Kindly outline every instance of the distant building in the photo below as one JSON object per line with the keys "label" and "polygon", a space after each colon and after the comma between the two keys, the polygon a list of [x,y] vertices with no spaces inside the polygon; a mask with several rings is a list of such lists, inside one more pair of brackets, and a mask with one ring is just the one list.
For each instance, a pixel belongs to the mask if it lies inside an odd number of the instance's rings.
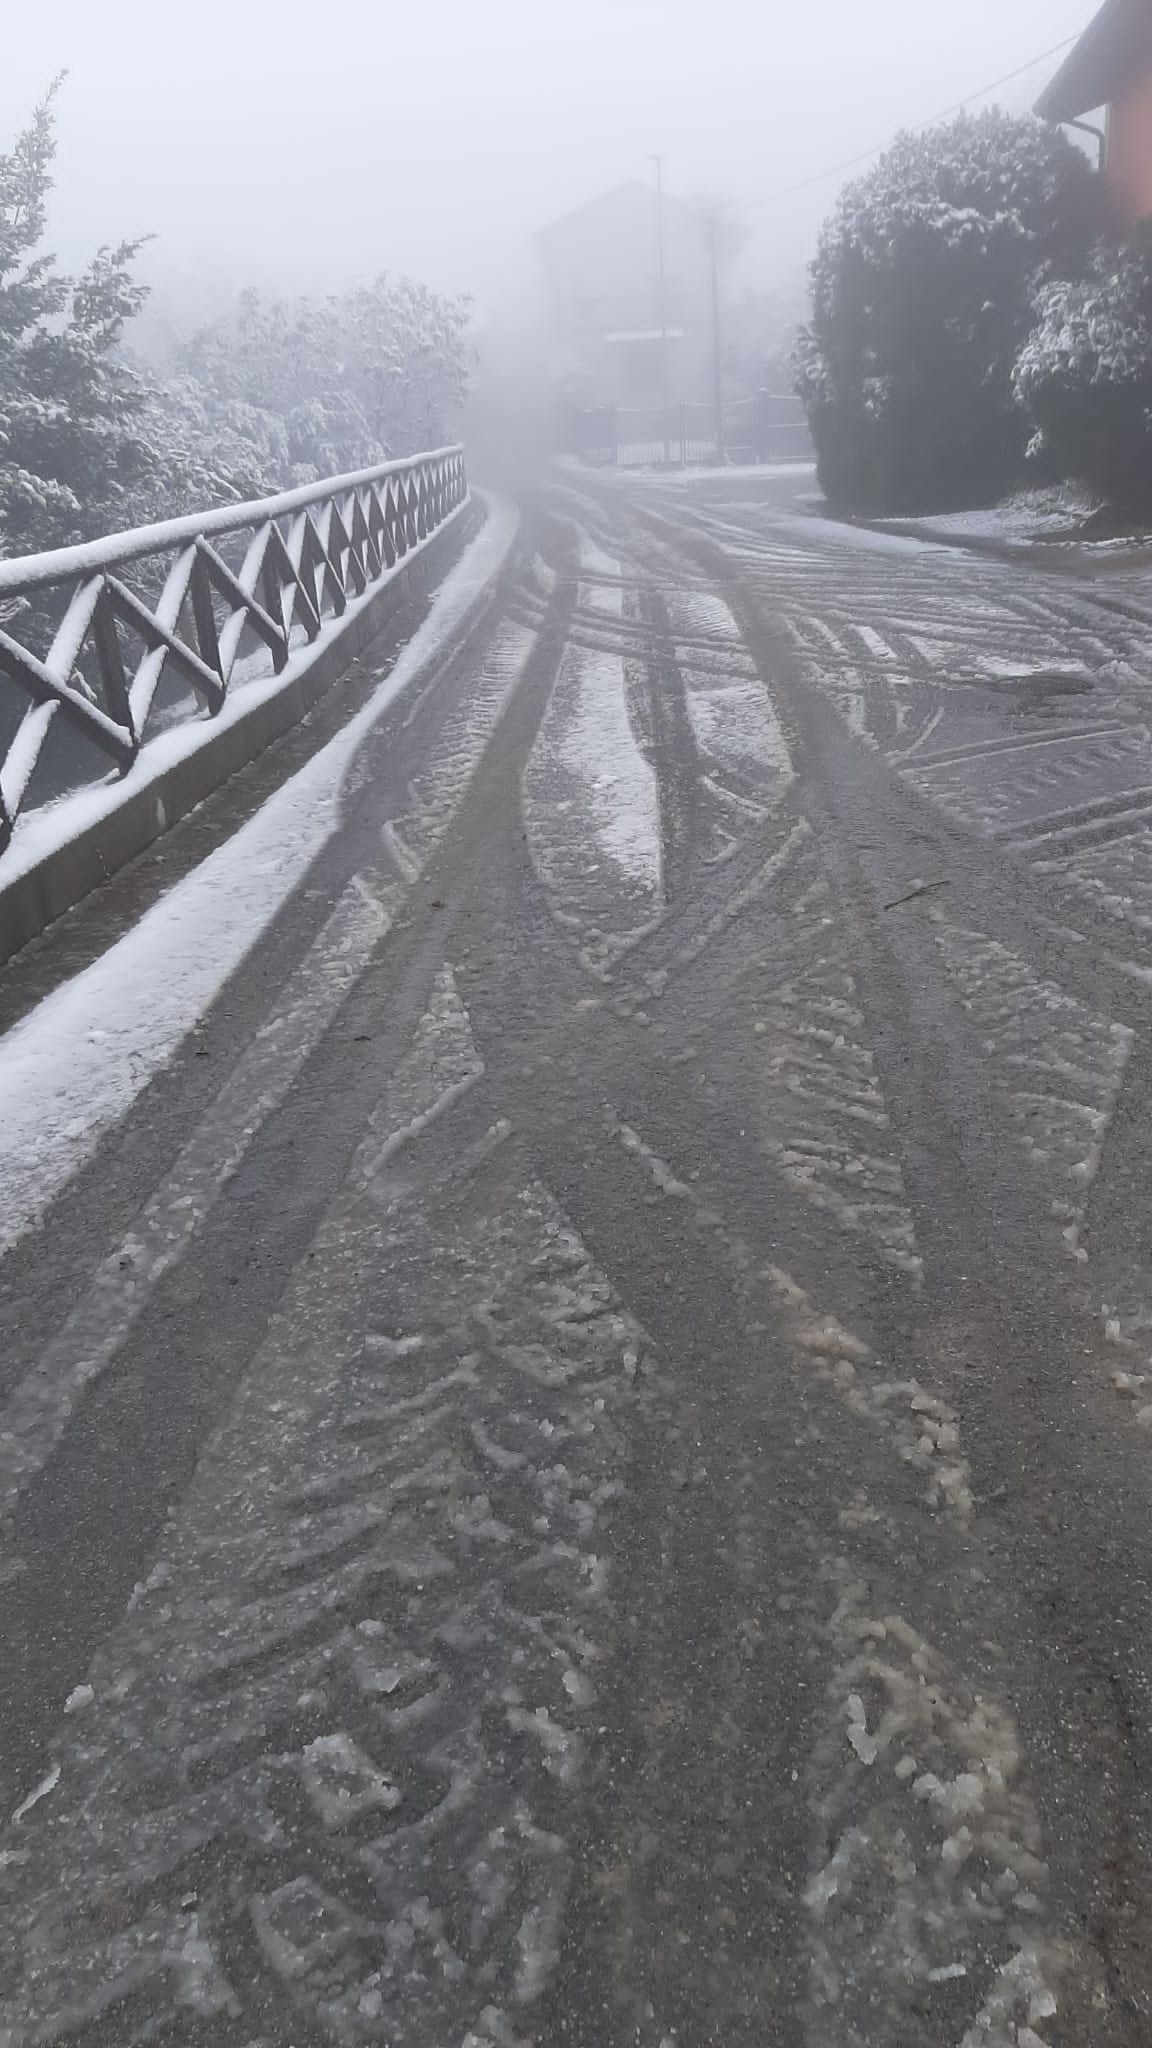
{"label": "distant building", "polygon": [[[757,334],[779,341],[778,322],[758,316],[751,300],[732,306],[725,280],[744,243],[743,232],[699,203],[693,204],[666,194],[663,203],[663,333],[661,319],[661,239],[656,188],[637,181],[610,190],[542,230],[536,243],[547,286],[552,332],[551,379],[559,401],[556,421],[561,448],[588,461],[607,464],[708,462],[725,453],[738,460],[808,459],[811,445],[786,364],[770,362],[771,342],[758,349]],[[718,419],[712,267],[713,236],[721,332],[720,405]],[[668,411],[662,406],[666,346]]]}
{"label": "distant building", "polygon": [[1075,123],[1099,111],[1103,114],[1105,134],[1102,168],[1113,204],[1117,228],[1126,229],[1152,215],[1152,0],[1106,0],[1038,102],[1035,111],[1045,119],[1058,123]]}
{"label": "distant building", "polygon": [[[655,188],[636,181],[611,190],[544,229],[536,240],[549,294],[557,381],[585,404],[640,408],[659,407],[662,401],[662,342],[658,210]],[[704,209],[666,195],[663,208],[664,314],[667,330],[669,399],[672,404],[708,402],[711,386],[711,297],[708,222]],[[729,229],[721,241],[720,261],[729,262],[739,242]]]}

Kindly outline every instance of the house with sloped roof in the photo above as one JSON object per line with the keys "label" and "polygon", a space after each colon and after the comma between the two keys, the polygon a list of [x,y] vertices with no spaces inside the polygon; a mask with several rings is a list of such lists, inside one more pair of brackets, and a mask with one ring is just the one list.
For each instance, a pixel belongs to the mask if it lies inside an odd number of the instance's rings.
{"label": "house with sloped roof", "polygon": [[1117,230],[1124,231],[1152,215],[1152,0],[1106,0],[1035,106],[1037,114],[1051,122],[1100,129],[1101,172],[1107,183]]}
{"label": "house with sloped roof", "polygon": [[[705,209],[665,193],[661,209],[654,186],[632,181],[599,195],[537,234],[537,248],[547,286],[559,378],[582,390],[588,402],[640,407],[660,405],[666,349],[669,402],[706,400],[711,390],[711,311],[708,224]],[[722,261],[730,259],[733,244],[729,235],[721,250]]]}

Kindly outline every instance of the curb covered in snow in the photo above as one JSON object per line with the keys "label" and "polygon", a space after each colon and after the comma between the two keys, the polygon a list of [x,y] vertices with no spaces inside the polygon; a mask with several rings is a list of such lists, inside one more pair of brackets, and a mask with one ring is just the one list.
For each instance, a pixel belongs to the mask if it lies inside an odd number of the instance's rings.
{"label": "curb covered in snow", "polygon": [[[477,513],[473,494],[439,531],[423,542],[379,584],[323,630],[316,641],[298,651],[279,675],[246,685],[234,693],[216,718],[190,720],[153,740],[124,779],[79,791],[24,821],[0,861],[0,964],[142,851],[301,720],[412,597],[436,582],[452,564]],[[479,610],[488,593],[481,590],[474,601]]]}
{"label": "curb covered in snow", "polygon": [[929,546],[961,551],[1002,562],[1072,577],[1095,578],[1120,569],[1145,569],[1152,565],[1152,543],[1142,537],[1123,536],[1099,540],[1040,533],[1028,538],[965,528],[929,517],[921,519],[852,520],[853,528],[881,536],[894,536]]}

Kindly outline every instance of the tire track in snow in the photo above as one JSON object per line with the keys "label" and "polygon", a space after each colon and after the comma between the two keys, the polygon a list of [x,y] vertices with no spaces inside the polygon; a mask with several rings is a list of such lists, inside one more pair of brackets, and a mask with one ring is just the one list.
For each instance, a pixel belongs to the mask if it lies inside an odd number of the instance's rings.
{"label": "tire track in snow", "polygon": [[874,2039],[875,2015],[882,2011],[891,2038],[949,2041],[962,2048],[1043,2048],[1060,2011],[1061,1978],[1074,1967],[1082,1998],[1090,1991],[1092,1966],[1073,1943],[1054,1930],[1042,1829],[1023,1763],[1019,1731],[995,1688],[966,1678],[870,1584],[867,1570],[844,1559],[832,1572],[835,1607],[826,1630],[832,1670],[825,1696],[826,1728],[813,1754],[809,1781],[818,1827],[817,1859],[805,1896],[812,1960],[805,2038],[810,2048],[837,2048]]}
{"label": "tire track in snow", "polygon": [[938,918],[934,928],[939,951],[991,1067],[993,1085],[1032,1173],[1048,1197],[1048,1206],[1070,1253],[1081,1253],[1081,1225],[1133,1044],[1133,1032],[1099,1015],[1052,983],[1041,980],[1022,959],[1001,943]]}
{"label": "tire track in snow", "polygon": [[[249,1051],[243,1055],[158,1190],[148,1199],[137,1226],[108,1256],[91,1286],[28,1374],[0,1409],[0,1529],[9,1521],[22,1494],[53,1452],[82,1396],[111,1364],[156,1285],[184,1253],[258,1133],[281,1102],[390,927],[404,892],[384,877],[356,877],[349,886]],[[445,721],[415,788],[416,807],[403,819],[407,837],[385,830],[406,879],[415,880],[448,831],[535,641],[525,632],[508,627],[498,635],[481,668],[480,686]]]}
{"label": "tire track in snow", "polygon": [[406,880],[415,880],[439,844],[463,798],[536,643],[535,633],[521,625],[504,624],[478,667],[472,687],[453,706],[423,765],[410,781],[406,806],[385,825],[384,838]]}
{"label": "tire track in snow", "polygon": [[[85,1393],[111,1365],[156,1285],[184,1254],[262,1126],[282,1102],[390,926],[403,892],[383,876],[356,876],[345,891],[287,985],[274,1012],[222,1084],[220,1091],[156,1190],[148,1198],[133,1229],[106,1258],[87,1289],[26,1376],[0,1407],[0,1530],[7,1530],[21,1496],[51,1456]],[[3,1561],[10,1570],[19,1562],[10,1555]]]}
{"label": "tire track in snow", "polygon": [[[718,860],[727,860],[746,842],[748,837],[783,801],[795,780],[789,751],[770,694],[758,677],[728,606],[712,594],[692,592],[660,598],[657,621],[674,642],[672,650],[692,740],[695,769],[701,785],[699,801],[708,818]],[[701,668],[695,649],[683,642],[682,629],[689,626],[711,634],[717,652],[707,668]],[[721,655],[727,656],[728,669],[720,667]]]}
{"label": "tire track in snow", "polygon": [[[873,2039],[876,2021],[955,2043],[955,2048],[1039,2048],[1062,2004],[1062,1979],[1074,1971],[1081,1998],[1104,1987],[1051,1897],[1043,1833],[1015,1721],[1001,1694],[1000,1674],[961,1670],[900,1612],[900,1578],[908,1573],[908,1522],[890,1540],[894,1563],[885,1571],[842,1554],[822,1564],[814,1543],[811,1568],[832,1587],[833,1613],[816,1634],[828,1675],[804,1783],[814,1820],[812,1860],[803,1899],[810,1978],[801,2021],[809,2048],[836,2048]],[[873,1349],[777,1269],[758,1271],[750,1248],[733,1239],[728,1247],[743,1272],[754,1329],[771,1329],[791,1353],[800,1384],[820,1386],[831,1401],[891,1442],[897,1457],[927,1481],[920,1500],[965,1563],[956,1585],[971,1644],[988,1636],[979,1571],[967,1551],[971,1492],[956,1411],[916,1380],[891,1383]],[[863,1461],[840,1468],[840,1523],[846,1539],[864,1529],[883,1547],[892,1495],[860,1492]],[[698,1227],[714,1239],[717,1221],[638,1132],[624,1127],[618,1139],[645,1166],[663,1202],[699,1209]],[[654,2042],[681,2019],[663,1981],[650,1984],[654,2022],[636,2038]],[[718,1453],[705,1434],[693,1444],[700,1471],[710,1469]],[[981,1640],[984,1665],[1002,1653]]]}
{"label": "tire track in snow", "polygon": [[769,986],[756,1004],[756,1094],[748,1112],[755,1118],[759,1142],[800,1198],[832,1217],[844,1230],[871,1240],[889,1265],[917,1279],[922,1269],[896,1145],[869,1041],[865,1016],[832,911],[832,899],[827,884],[818,879],[796,908],[803,967],[775,986]]}
{"label": "tire track in snow", "polygon": [[623,657],[569,648],[562,658],[551,698],[522,778],[523,811],[530,853],[559,925],[571,933],[592,971],[600,973],[658,919],[664,899],[658,783],[634,736],[627,707]]}
{"label": "tire track in snow", "polygon": [[339,1196],[171,1524],[155,1567],[94,1663],[53,1744],[53,1788],[14,1821],[0,1864],[9,1940],[0,1967],[0,2041],[48,2043],[114,2031],[122,2046],[207,2030],[222,2048],[275,2037],[441,2048],[446,2040],[504,2041],[529,2022],[554,1958],[571,1859],[564,1818],[580,1785],[596,1697],[612,1508],[648,1347],[544,1189],[523,1179],[500,1126],[438,1189],[421,1182],[419,1136],[480,1078],[481,1064],[449,970],[443,971],[409,1054],[396,1070]]}

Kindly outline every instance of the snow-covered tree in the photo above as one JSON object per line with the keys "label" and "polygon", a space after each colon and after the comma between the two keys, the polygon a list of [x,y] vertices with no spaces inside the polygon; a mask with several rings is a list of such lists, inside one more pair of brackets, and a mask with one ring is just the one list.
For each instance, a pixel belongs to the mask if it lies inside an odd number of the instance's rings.
{"label": "snow-covered tree", "polygon": [[431,445],[446,437],[466,394],[470,359],[467,303],[443,298],[411,280],[380,277],[373,283],[325,300],[266,301],[254,292],[245,293],[231,318],[200,330],[178,353],[183,378],[200,391],[209,421],[226,441],[249,436],[264,460],[266,482],[285,485],[350,470]]}
{"label": "snow-covered tree", "polygon": [[0,163],[0,553],[17,555],[375,463],[445,438],[466,391],[470,359],[467,306],[410,281],[384,277],[336,299],[268,302],[248,292],[231,319],[201,330],[181,350],[172,375],[161,379],[130,357],[122,337],[148,294],[133,272],[140,241],[102,247],[79,277],[65,276],[42,247],[56,146],[54,116],[58,80]]}
{"label": "snow-covered tree", "polygon": [[445,298],[416,281],[382,277],[350,294],[346,367],[349,383],[377,435],[402,453],[437,444],[448,435],[467,393],[472,354],[467,338],[470,310],[466,300]]}
{"label": "snow-covered tree", "polygon": [[1152,229],[1144,227],[1122,248],[1100,245],[1085,280],[1049,284],[1038,296],[1035,326],[1018,357],[1013,382],[1018,403],[1034,432],[1029,452],[1047,473],[1083,482],[1118,509],[1146,515],[1152,508]]}
{"label": "snow-covered tree", "polygon": [[78,539],[123,522],[123,508],[149,469],[151,449],[140,428],[145,388],[117,351],[123,327],[143,302],[146,290],[131,275],[139,244],[130,241],[99,249],[83,275],[71,279],[58,271],[53,257],[41,250],[55,144],[53,115],[54,85],[8,153],[0,155],[0,552],[17,554]]}
{"label": "snow-covered tree", "polygon": [[812,272],[812,316],[798,351],[798,388],[808,411],[825,491],[833,500],[860,509],[900,511],[975,503],[1001,493],[1022,473],[1027,432],[1012,395],[1012,368],[1031,321],[1036,289],[1055,278],[1082,274],[1096,223],[1097,183],[1085,157],[1057,131],[994,109],[915,134],[902,134],[871,171],[847,187],[822,233]]}

